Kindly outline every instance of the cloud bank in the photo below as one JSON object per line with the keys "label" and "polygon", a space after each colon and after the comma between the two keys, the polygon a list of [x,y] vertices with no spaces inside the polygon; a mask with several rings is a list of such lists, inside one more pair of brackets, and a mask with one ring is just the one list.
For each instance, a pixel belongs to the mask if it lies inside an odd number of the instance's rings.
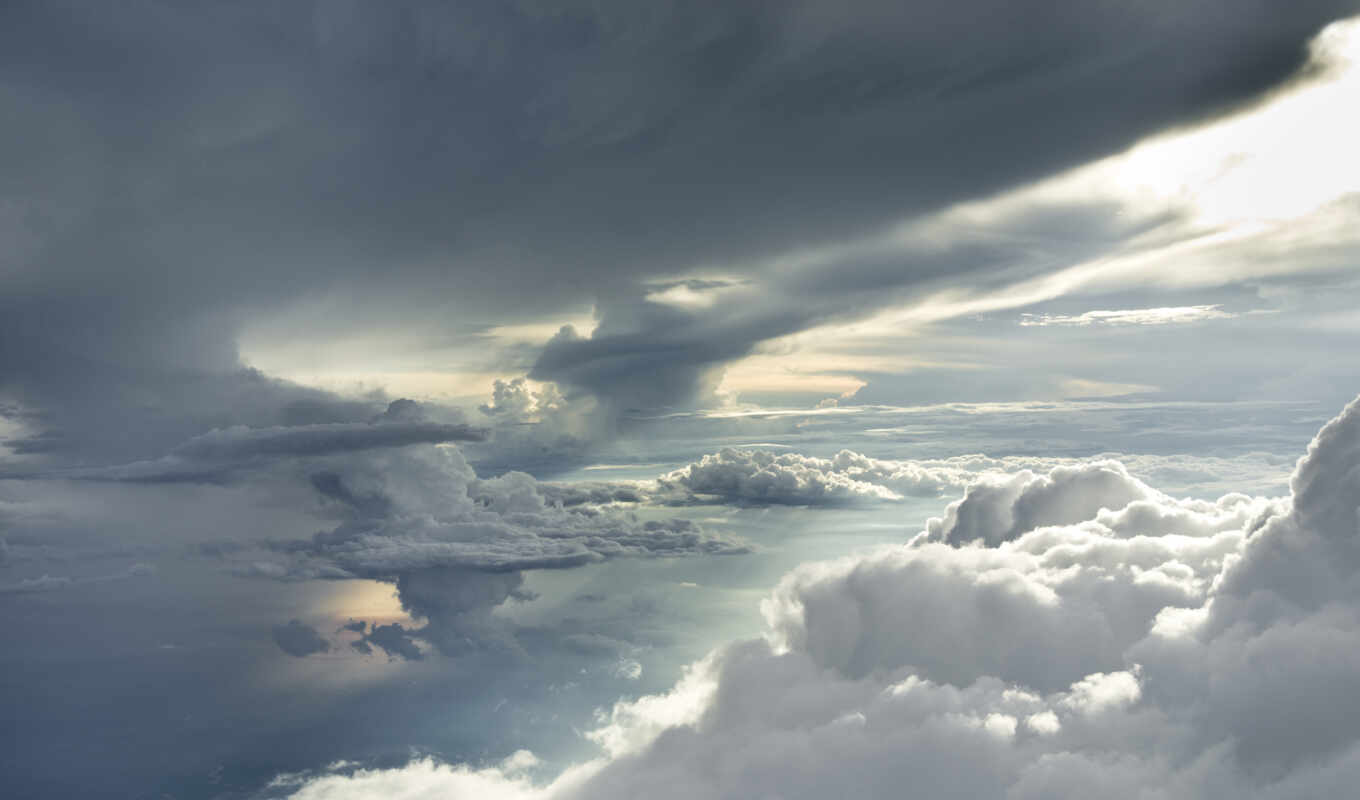
{"label": "cloud bank", "polygon": [[822,505],[877,500],[894,500],[906,495],[934,496],[947,489],[964,487],[975,474],[965,469],[943,465],[922,466],[914,462],[878,460],[844,449],[831,459],[757,449],[728,448],[659,477],[657,481],[663,499],[667,492],[679,492],[681,498],[740,504]]}
{"label": "cloud bank", "polygon": [[[778,505],[819,507],[898,502],[910,497],[939,497],[961,492],[965,495],[947,508],[945,517],[931,524],[932,536],[961,542],[986,535],[1010,537],[1039,525],[1081,520],[1101,508],[1120,509],[1142,498],[1164,507],[1203,508],[1203,501],[1176,500],[1154,489],[1131,472],[1179,481],[1225,482],[1243,472],[1260,474],[1260,460],[1249,454],[1242,460],[1205,457],[1138,455],[1110,453],[1087,458],[1040,456],[991,456],[976,454],[930,459],[880,459],[844,448],[830,458],[759,448],[724,448],[649,481],[543,484],[555,501],[568,505],[579,503],[650,503],[664,505],[725,504],[740,506]],[[1225,502],[1246,496],[1234,493]]]}
{"label": "cloud bank", "polygon": [[569,568],[621,557],[675,557],[748,553],[749,545],[737,538],[709,532],[687,518],[647,518],[613,503],[617,493],[580,502],[562,503],[563,492],[518,471],[482,480],[456,447],[419,445],[305,460],[291,467],[303,473],[341,523],[308,539],[264,540],[263,549],[232,547],[218,554],[235,573],[285,581],[364,578],[394,582],[402,607],[425,625],[412,631],[394,623],[360,630],[359,650],[375,646],[409,659],[423,657],[414,640],[422,639],[449,656],[488,646],[516,650],[513,631],[490,613],[500,604],[530,597],[521,589],[524,570]]}
{"label": "cloud bank", "polygon": [[1321,429],[1292,474],[1291,497],[1274,501],[1230,497],[1204,504],[1173,503],[1108,464],[1022,480],[1000,492],[1010,515],[977,515],[979,536],[964,545],[919,538],[910,545],[800,567],[784,578],[762,606],[768,627],[765,638],[729,643],[695,665],[671,693],[618,703],[592,735],[606,754],[541,784],[505,768],[472,769],[420,762],[401,770],[342,770],[302,777],[283,793],[295,798],[358,798],[399,791],[412,798],[484,795],[509,798],[744,797],[825,798],[849,790],[865,796],[961,794],[978,798],[1201,797],[1301,798],[1345,795],[1360,777],[1360,656],[1360,404],[1359,399]]}

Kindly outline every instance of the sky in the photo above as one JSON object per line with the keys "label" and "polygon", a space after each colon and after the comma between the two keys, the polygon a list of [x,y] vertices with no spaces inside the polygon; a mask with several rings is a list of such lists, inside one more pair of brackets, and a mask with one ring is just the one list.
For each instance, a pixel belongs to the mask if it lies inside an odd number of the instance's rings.
{"label": "sky", "polygon": [[1360,6],[1353,0],[686,2],[14,1],[0,4],[0,446],[1,794],[23,798],[428,799],[940,797],[1303,798],[1349,796],[1360,779],[1360,272]]}

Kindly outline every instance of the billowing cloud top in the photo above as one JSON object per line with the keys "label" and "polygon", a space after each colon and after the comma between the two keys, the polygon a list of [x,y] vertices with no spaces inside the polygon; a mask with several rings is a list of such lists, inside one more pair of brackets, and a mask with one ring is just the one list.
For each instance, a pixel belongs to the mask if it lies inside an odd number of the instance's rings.
{"label": "billowing cloud top", "polygon": [[1289,500],[1254,504],[1251,515],[1224,524],[1225,511],[1247,503],[1236,497],[1192,508],[1152,491],[1109,463],[1022,480],[1007,492],[1012,517],[976,519],[987,530],[966,546],[925,541],[798,569],[783,579],[763,607],[769,628],[766,638],[729,644],[698,663],[671,693],[618,704],[593,736],[607,754],[540,785],[512,764],[475,770],[422,761],[400,770],[343,770],[279,785],[292,797],[362,797],[399,789],[419,798],[482,791],[513,798],[759,796],[818,799],[849,787],[867,796],[959,790],[973,797],[1278,797],[1331,797],[1360,778],[1360,728],[1355,727],[1360,620],[1355,543],[1360,540],[1360,403],[1359,399],[1321,430],[1294,472]]}

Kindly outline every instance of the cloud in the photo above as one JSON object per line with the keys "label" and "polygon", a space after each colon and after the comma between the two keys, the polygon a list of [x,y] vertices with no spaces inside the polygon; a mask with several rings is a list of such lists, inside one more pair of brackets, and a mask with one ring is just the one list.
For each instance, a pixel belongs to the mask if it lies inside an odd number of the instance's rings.
{"label": "cloud", "polygon": [[165,456],[158,459],[100,468],[71,470],[53,475],[80,479],[140,482],[209,482],[221,480],[248,467],[260,467],[276,461],[311,458],[383,448],[397,448],[419,444],[485,441],[488,431],[468,425],[409,421],[367,423],[340,423],[252,428],[241,426],[214,430],[194,437],[175,447]]}
{"label": "cloud", "polygon": [[330,651],[330,642],[320,635],[315,628],[294,619],[283,625],[276,625],[271,630],[272,638],[279,648],[289,655],[300,658],[317,653]]}
{"label": "cloud", "polygon": [[[1106,453],[1087,458],[1044,456],[993,457],[975,454],[933,459],[877,459],[845,448],[829,459],[761,448],[726,448],[649,481],[544,484],[542,490],[564,505],[618,503],[828,506],[898,502],[910,497],[938,497],[961,491],[964,496],[947,508],[945,516],[930,523],[931,536],[962,543],[985,534],[1010,536],[1038,526],[1085,519],[1102,507],[1116,512],[1128,506],[1130,519],[1138,513],[1178,514],[1185,523],[1220,506],[1202,501],[1172,499],[1133,475],[1130,470],[1179,482],[1188,479],[1220,485],[1242,475],[1259,475],[1261,458],[1246,459],[1250,469],[1232,459]],[[1218,502],[1234,508],[1251,500],[1247,495],[1233,494]]]}
{"label": "cloud", "polygon": [[710,532],[683,518],[643,519],[630,509],[613,506],[620,492],[568,492],[517,472],[481,479],[456,448],[418,445],[306,459],[297,465],[343,522],[308,539],[269,539],[263,553],[256,547],[227,550],[216,555],[239,575],[288,581],[363,578],[393,582],[403,608],[423,626],[409,629],[395,623],[372,627],[356,644],[361,650],[373,646],[409,659],[424,657],[414,639],[424,640],[448,656],[489,649],[518,654],[514,627],[490,612],[506,602],[530,597],[522,588],[524,570],[570,568],[622,557],[677,557],[749,553],[750,546],[738,538]]}
{"label": "cloud", "polygon": [[[167,457],[138,463],[58,472],[64,478],[139,483],[231,481],[252,497],[313,492],[330,527],[306,539],[240,536],[195,549],[194,554],[217,560],[234,576],[281,581],[344,580],[355,578],[393,582],[403,607],[420,625],[366,624],[351,645],[365,653],[377,648],[407,660],[424,659],[422,643],[452,657],[482,649],[522,655],[515,626],[490,612],[510,600],[525,600],[524,570],[565,569],[613,559],[745,554],[750,546],[738,537],[714,533],[685,518],[644,518],[629,507],[646,498],[635,486],[546,484],[521,471],[482,479],[452,442],[480,442],[487,432],[469,424],[426,422],[421,405],[397,399],[372,422],[215,430],[173,447]],[[522,382],[506,383],[484,413],[493,418],[554,414],[552,393],[529,393]],[[305,654],[316,647],[316,638],[292,623],[275,630],[275,639],[287,654]],[[4,588],[13,592],[57,588],[55,577]]]}
{"label": "cloud", "polygon": [[[907,215],[869,237],[829,239],[769,255],[748,268],[749,284],[723,297],[702,294],[703,301],[678,303],[654,293],[618,289],[596,305],[600,323],[589,337],[564,332],[545,347],[531,374],[606,400],[616,414],[633,409],[660,410],[710,402],[722,368],[752,354],[759,345],[803,332],[812,341],[856,322],[871,310],[884,310],[878,352],[889,332],[979,311],[1016,307],[1068,293],[1073,287],[1058,280],[1038,285],[1065,265],[1100,267],[1108,254],[1128,251],[1147,260],[1141,238],[1157,234],[1168,251],[1200,238],[1182,198],[1157,196],[1150,204],[1144,195],[1122,191],[1134,178],[1111,182],[1103,172],[1072,188],[1057,177],[1053,188],[1023,189],[925,216]],[[1315,66],[1334,72],[1343,67],[1324,45],[1314,48]],[[1208,265],[1196,273],[1207,286],[1229,281]],[[1113,312],[1122,321],[1153,321],[1160,310],[1151,313]],[[1337,269],[1340,262],[1320,253],[1321,269]],[[789,360],[790,371],[811,356],[803,351]],[[842,385],[855,386],[853,376],[841,376]],[[958,284],[963,275],[971,278],[969,288]],[[980,298],[975,309],[967,304],[974,294]],[[1026,290],[1041,293],[1027,299]],[[1200,317],[1214,312],[1199,308]],[[1283,272],[1298,266],[1280,265]]]}
{"label": "cloud", "polygon": [[[762,607],[769,627],[765,638],[730,643],[698,662],[672,692],[618,703],[592,735],[605,754],[548,782],[525,785],[497,772],[492,783],[534,798],[693,797],[775,796],[813,799],[852,787],[860,795],[961,792],[971,797],[1046,798],[1117,796],[1284,798],[1326,796],[1360,777],[1360,729],[1355,723],[1360,685],[1360,560],[1355,551],[1360,496],[1360,398],[1322,428],[1293,473],[1291,498],[1261,502],[1249,518],[1217,529],[1182,529],[1183,506],[1156,493],[1131,500],[1119,512],[1093,502],[1074,505],[1056,495],[1148,493],[1107,463],[1023,483],[1064,521],[1016,531],[1013,519],[992,520],[993,531],[964,546],[922,541],[799,568],[784,578]],[[455,785],[420,765],[381,771],[385,785],[432,797]],[[316,780],[337,798],[362,797],[366,784],[334,775]],[[1227,498],[1192,510],[1212,517],[1245,501]],[[1133,504],[1169,506],[1162,516],[1127,511]],[[1139,516],[1138,532],[1109,527]]]}
{"label": "cloud", "polygon": [[69,577],[59,576],[55,577],[44,574],[40,577],[23,579],[14,584],[0,586],[0,593],[15,594],[50,591],[65,588],[71,585],[72,581]]}
{"label": "cloud", "polygon": [[981,539],[991,546],[1012,539],[1020,534],[1044,525],[1069,524],[1092,518],[1101,509],[1121,509],[1134,501],[1154,498],[1159,494],[1129,474],[1121,463],[1112,461],[1055,468],[1047,475],[1036,475],[1027,471],[1001,479],[976,483],[969,487],[963,498],[949,505],[943,518],[932,520],[927,529],[932,538],[961,543]]}
{"label": "cloud", "polygon": [[414,444],[426,444],[484,440],[487,432],[469,426],[418,422],[400,422],[377,425],[334,424],[252,429],[243,426],[214,431],[195,437],[172,451],[173,456],[198,460],[225,460],[246,459],[258,456],[293,457],[311,456]]}
{"label": "cloud", "polygon": [[539,473],[579,465],[601,432],[594,402],[591,398],[567,399],[553,383],[531,385],[523,376],[509,380],[494,380],[491,402],[479,405],[478,409],[487,420],[494,435],[491,445],[471,448],[475,459],[484,470],[502,472],[511,469]]}
{"label": "cloud", "polygon": [[[1168,15],[1064,1],[1049,11],[1065,25],[1022,26],[1008,4],[987,0],[982,11],[937,1],[905,11],[865,0],[835,15],[798,3],[638,15],[627,3],[578,4],[549,15],[532,3],[373,7],[322,0],[281,11],[267,3],[243,3],[208,14],[154,4],[84,15],[91,42],[60,75],[46,68],[50,42],[63,40],[69,20],[60,3],[7,6],[0,49],[16,55],[2,103],[6,118],[24,120],[2,142],[0,166],[12,179],[0,199],[0,230],[9,242],[0,290],[0,391],[41,418],[19,445],[28,454],[64,464],[137,460],[216,427],[357,421],[371,406],[269,379],[248,368],[237,344],[261,329],[305,353],[347,335],[413,334],[422,352],[383,355],[435,373],[450,363],[441,347],[461,334],[536,323],[599,304],[606,319],[594,345],[554,345],[535,368],[618,409],[681,404],[702,393],[709,372],[756,342],[807,324],[794,303],[702,333],[709,320],[631,324],[630,315],[668,307],[644,300],[655,287],[682,285],[702,298],[720,281],[748,280],[744,263],[870,234],[907,217],[1023,183],[1124,147],[1143,135],[1251,98],[1288,77],[1304,58],[1307,38],[1352,5],[1344,0],[1307,0],[1284,9],[1259,1],[1248,14],[1226,0],[1165,4]],[[669,357],[651,362],[659,392],[613,368],[661,351]],[[460,366],[487,373],[481,339],[451,348]],[[509,347],[496,354],[508,360],[531,366],[536,355]],[[126,70],[101,70],[111,53],[121,53]],[[942,151],[967,169],[939,169]],[[718,277],[698,266],[733,264]]]}
{"label": "cloud", "polygon": [[[249,499],[287,497],[291,503],[312,493],[316,513],[330,521],[329,528],[306,539],[242,534],[190,552],[220,562],[227,572],[241,577],[285,581],[372,579],[394,583],[402,606],[421,625],[412,628],[395,623],[366,627],[353,645],[364,652],[376,647],[402,658],[422,659],[421,641],[450,656],[486,649],[521,654],[515,626],[490,613],[496,606],[530,597],[521,588],[524,570],[572,568],[622,557],[677,557],[749,553],[750,545],[736,536],[711,532],[689,519],[643,517],[630,507],[644,498],[633,486],[548,485],[521,471],[482,479],[452,442],[482,441],[486,430],[468,425],[423,421],[423,409],[410,401],[394,401],[372,422],[216,430],[181,443],[160,459],[117,466],[59,471],[48,477],[153,484],[171,482],[211,483],[229,480]],[[532,407],[517,406],[523,384],[507,384],[486,413],[490,416],[552,413],[535,403],[552,394],[529,395]],[[285,652],[294,653],[315,644],[294,625],[275,634]],[[7,587],[13,592],[55,589],[54,578]]]}
{"label": "cloud", "polygon": [[[1020,189],[972,200],[860,239],[791,251],[752,269],[758,289],[691,313],[687,323],[652,324],[661,339],[645,339],[639,331],[632,346],[641,355],[663,343],[667,354],[682,351],[697,364],[667,355],[699,381],[690,394],[701,398],[709,388],[703,364],[731,361],[743,377],[731,376],[728,386],[758,386],[757,375],[797,374],[803,364],[844,364],[801,388],[766,380],[772,394],[826,393],[832,378],[851,389],[877,376],[854,362],[916,346],[928,327],[1079,294],[1182,292],[1192,297],[1251,289],[1255,282],[1305,284],[1312,274],[1344,275],[1355,247],[1357,173],[1344,158],[1343,129],[1354,139],[1354,119],[1339,110],[1354,91],[1357,25],[1352,21],[1331,25],[1313,41],[1309,66],[1291,83],[1257,105],[1198,127],[1148,139],[1131,149]],[[1016,346],[1014,356],[1033,360],[1040,374],[1011,370],[1009,360],[955,346],[956,360],[945,371],[955,397],[976,381],[1050,384],[1050,392],[1074,379]],[[1091,317],[1029,317],[1033,323],[1103,321],[1095,328],[1211,317],[1229,313],[1205,304],[1091,312]],[[1092,365],[1127,390],[1164,386],[1163,376],[1191,386],[1210,383],[1220,392],[1239,385],[1234,379],[1208,382],[1159,362],[1138,364],[1148,378],[1134,384],[1098,360]],[[575,357],[601,370],[620,363],[630,340],[620,326],[600,325],[592,338],[597,347],[571,346]],[[930,391],[915,373],[894,388],[910,397]],[[1231,337],[1209,330],[1221,353]],[[591,382],[593,375],[562,375],[566,382]],[[632,319],[652,319],[636,310]]]}
{"label": "cloud", "polygon": [[41,575],[40,577],[22,579],[13,584],[0,584],[0,594],[23,594],[61,590],[72,587],[90,585],[123,580],[154,574],[157,570],[153,565],[142,563],[135,563],[122,571],[110,574],[81,577]]}
{"label": "cloud", "polygon": [[[322,565],[332,565],[356,575],[385,575],[418,568],[463,567],[491,572],[574,566],[620,556],[678,556],[702,553],[744,553],[745,543],[705,531],[689,519],[643,519],[624,508],[599,507],[557,487],[545,488],[526,473],[508,473],[492,479],[479,479],[456,449],[426,448],[375,457],[326,474],[325,489],[335,501],[348,505],[352,519],[308,541],[276,542],[276,551],[291,558],[292,569],[305,573]],[[616,500],[624,490],[612,490],[590,499]]]}
{"label": "cloud", "polygon": [[[63,468],[144,460],[216,428],[366,422],[388,398],[340,396],[264,375],[270,347],[293,352],[298,377],[320,349],[372,388],[372,376],[426,375],[431,394],[520,373],[555,383],[599,418],[556,432],[544,462],[559,462],[586,440],[614,435],[637,409],[685,408],[712,400],[726,366],[781,336],[824,331],[884,310],[930,319],[1019,306],[1118,276],[1086,274],[1112,250],[1162,231],[1179,209],[1147,208],[1100,183],[1071,195],[1005,193],[1122,150],[1169,125],[1206,119],[1297,78],[1319,28],[1355,7],[1351,0],[1306,0],[1284,8],[1254,0],[1249,14],[1227,0],[1169,3],[1162,14],[1063,0],[1047,11],[1064,25],[1024,26],[1007,3],[984,0],[981,10],[935,0],[906,12],[865,0],[832,17],[806,3],[639,16],[624,3],[574,4],[559,16],[525,3],[367,9],[321,0],[281,12],[269,4],[243,3],[209,16],[157,4],[85,16],[95,46],[71,63],[105,64],[107,52],[130,54],[126,71],[45,70],[46,42],[64,40],[67,18],[57,5],[27,3],[7,10],[2,49],[19,54],[3,103],[7,118],[26,120],[0,147],[12,190],[0,196],[0,230],[11,243],[0,296],[0,394],[28,420],[8,447],[38,465]],[[1236,240],[1234,258],[1193,258],[1195,280],[1228,281],[1213,263],[1280,264],[1279,247]],[[598,326],[543,343],[507,342],[493,333],[580,317],[593,307]],[[1326,230],[1310,227],[1309,261],[1331,263],[1350,218],[1343,208]],[[1337,48],[1331,34],[1312,49],[1314,78]],[[1298,169],[1289,174],[1327,176],[1332,189],[1348,174],[1340,169]],[[868,379],[836,374],[838,393]],[[1087,271],[1033,287],[1065,268]],[[517,466],[537,470],[527,443]],[[968,169],[939,169],[941,152]],[[133,75],[178,75],[177,81],[143,81]]]}
{"label": "cloud", "polygon": [[685,308],[701,308],[711,306],[722,291],[741,286],[741,281],[692,279],[680,281],[659,283],[650,286],[651,291],[643,297],[648,302]]}
{"label": "cloud", "polygon": [[[1162,0],[1134,6],[1061,0],[1023,9],[1006,2],[704,4],[605,2],[348,2],[98,5],[17,0],[0,9],[0,52],[6,53],[0,146],[0,388],[6,475],[43,476],[15,490],[84,517],[80,531],[24,519],[6,529],[11,589],[68,588],[67,594],[11,596],[10,604],[66,613],[104,591],[80,582],[150,553],[195,552],[210,563],[162,560],[186,595],[322,592],[322,588],[262,582],[370,578],[392,583],[414,621],[365,626],[360,644],[410,659],[482,648],[510,652],[529,635],[508,620],[524,572],[612,560],[743,552],[741,540],[641,504],[628,486],[552,487],[532,480],[663,411],[716,403],[723,368],[794,333],[816,340],[879,312],[865,326],[881,355],[928,325],[1109,287],[1207,285],[1350,266],[1356,204],[1247,230],[1206,230],[1251,197],[1270,213],[1292,213],[1322,194],[1233,190],[1280,167],[1334,190],[1352,175],[1345,117],[1296,113],[1297,132],[1270,153],[1316,160],[1238,159],[1236,140],[1159,172],[1137,158],[1095,177],[1192,175],[1226,166],[1228,192],[1186,205],[1171,191],[1042,180],[1125,149],[1152,133],[1242,109],[1282,85],[1293,98],[1310,39],[1354,0]],[[1036,611],[1033,620],[1092,634],[1094,655],[1066,667],[1135,674],[1107,656],[1161,595],[1181,601],[1216,589],[1199,565],[1220,552],[1184,547],[1136,561],[1141,585],[1102,637],[1100,589],[1127,590],[1082,568],[1095,599],[1060,591],[1032,559],[1098,557],[1064,522],[1089,510],[1079,481],[1070,492],[1020,488],[995,502],[1006,529],[978,533],[1018,553],[980,585],[962,560],[910,566],[955,595],[965,622],[994,602],[1054,595],[1090,612]],[[675,480],[673,497],[747,505],[882,502],[975,484],[946,465],[761,463],[755,458]],[[1138,543],[1175,526],[1204,548],[1227,547],[1256,500],[1173,506],[1153,495],[1072,523],[1091,536]],[[1307,592],[1245,584],[1243,602],[1218,608],[1225,631],[1319,609]],[[464,418],[419,413],[373,386],[387,375],[414,375],[431,396],[493,389],[494,401]],[[988,736],[1024,738],[1029,718],[1058,718],[1057,736],[1078,727],[1068,707],[959,710]],[[849,396],[888,361],[869,358],[796,374],[789,390]],[[76,775],[153,775],[167,770],[49,755],[17,794],[54,775],[72,795]],[[1063,373],[1075,386],[1107,391],[1166,384],[1116,363],[1103,374]],[[366,384],[343,395],[299,384],[315,359]],[[1236,652],[1305,646],[1320,630],[1306,620]],[[70,752],[37,735],[66,715],[32,701],[33,754]],[[1217,297],[1094,299],[1082,309],[1221,302]],[[975,656],[991,670],[1030,674],[1005,641]],[[876,716],[867,704],[836,709],[828,739]],[[949,396],[952,384],[914,373],[904,397]],[[109,568],[37,566],[99,552],[125,559]],[[146,618],[99,602],[99,633]],[[117,679],[115,672],[42,657],[84,681]],[[1139,701],[1103,714],[1133,710],[1159,697],[1150,654]],[[321,660],[293,661],[263,648],[287,673],[324,672]],[[1193,604],[1154,623],[1168,630],[1195,628]],[[675,463],[703,450],[636,439]],[[1234,381],[1199,380],[1216,360],[1190,357],[1197,383],[1241,392]],[[128,753],[166,753],[143,725]],[[476,420],[495,432],[486,444],[451,429]],[[298,612],[285,609],[242,628],[255,635]],[[892,642],[862,662],[916,656]],[[1057,773],[1105,777],[1101,761]],[[72,692],[23,692],[80,707]],[[196,546],[206,536],[230,540],[210,555]],[[1318,598],[1338,581],[1319,568]],[[1316,60],[1303,76],[1335,77]],[[875,583],[874,603],[897,602]],[[205,602],[208,617],[236,604]],[[93,718],[114,706],[84,702]],[[1236,731],[1228,711],[1210,719]]]}
{"label": "cloud", "polygon": [[1026,313],[1021,315],[1019,325],[1030,327],[1064,326],[1115,325],[1160,325],[1192,323],[1207,320],[1235,318],[1235,313],[1223,311],[1219,305],[1199,305],[1198,306],[1168,307],[1118,310],[1095,310],[1076,315],[1034,314]]}
{"label": "cloud", "polygon": [[1041,527],[1072,524],[1086,520],[1096,523],[1115,536],[1155,535],[1173,533],[1194,536],[1208,536],[1224,530],[1240,529],[1248,520],[1270,508],[1273,502],[1233,492],[1214,501],[1171,498],[1131,475],[1122,463],[1110,459],[1055,466],[1045,475],[1026,470],[1010,475],[985,475],[967,488],[963,497],[947,506],[944,516],[930,519],[919,539],[961,544],[979,540],[992,547]]}
{"label": "cloud", "polygon": [[[533,595],[522,588],[524,579],[520,572],[483,573],[476,570],[452,568],[434,568],[401,573],[397,580],[397,592],[403,608],[412,616],[428,621],[423,628],[408,633],[429,642],[447,656],[485,648],[492,643],[508,649],[519,649],[507,629],[490,615],[491,610],[511,599],[522,600],[532,599]],[[394,649],[377,638],[383,633],[376,629],[364,640],[378,644],[390,653]],[[407,658],[411,658],[411,647],[397,651]],[[399,626],[392,633],[401,633]]]}
{"label": "cloud", "polygon": [[[372,579],[394,583],[402,606],[420,625],[367,625],[353,646],[367,653],[377,646],[391,655],[414,660],[423,658],[428,645],[448,656],[490,650],[521,655],[516,626],[490,612],[506,602],[530,597],[521,588],[524,570],[572,568],[622,557],[675,557],[746,554],[751,546],[736,536],[708,531],[692,520],[639,515],[633,507],[646,497],[633,485],[548,485],[521,471],[481,479],[454,443],[481,442],[487,431],[470,425],[424,421],[422,406],[399,399],[371,422],[214,430],[175,446],[162,458],[109,467],[63,470],[47,476],[119,483],[230,483],[248,500],[285,498],[292,504],[311,495],[314,513],[328,520],[327,529],[308,538],[286,538],[242,530],[236,536],[190,550],[193,555],[218,561],[227,572],[241,577],[285,581]],[[521,383],[510,383],[484,412],[491,417],[552,413],[552,394],[526,394]],[[295,654],[316,644],[295,626],[283,626],[275,637],[285,651]],[[54,578],[7,587],[8,592],[56,589]]]}
{"label": "cloud", "polygon": [[280,776],[268,787],[277,791],[298,788],[293,796],[301,800],[318,800],[332,796],[338,791],[364,797],[390,796],[394,790],[418,796],[431,793],[454,798],[484,798],[488,800],[527,800],[538,796],[530,779],[522,773],[532,764],[532,754],[522,751],[497,764],[478,769],[445,765],[429,758],[412,763],[402,775],[396,776],[385,770],[355,769],[351,764],[339,764],[317,775],[303,773]]}
{"label": "cloud", "polygon": [[375,625],[360,639],[353,643],[353,647],[365,655],[371,653],[371,649],[374,645],[386,652],[390,658],[399,657],[409,661],[416,661],[424,659],[424,653],[416,642],[420,632],[409,630],[397,623],[391,623],[384,625]]}
{"label": "cloud", "polygon": [[667,492],[680,493],[672,502],[718,502],[745,505],[820,505],[872,501],[900,500],[904,495],[931,496],[967,485],[975,476],[973,472],[943,465],[925,466],[913,462],[877,460],[845,449],[829,460],[793,453],[779,453],[766,450],[728,448],[657,478],[659,496],[665,501]]}

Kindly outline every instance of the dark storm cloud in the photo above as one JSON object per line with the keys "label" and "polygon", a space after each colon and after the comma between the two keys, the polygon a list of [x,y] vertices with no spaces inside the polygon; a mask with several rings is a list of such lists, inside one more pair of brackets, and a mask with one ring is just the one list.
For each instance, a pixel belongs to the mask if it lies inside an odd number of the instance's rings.
{"label": "dark storm cloud", "polygon": [[[346,312],[313,321],[313,335],[425,317],[484,327],[576,304],[632,297],[646,282],[702,264],[719,265],[864,233],[913,213],[1033,178],[1118,148],[1150,131],[1223,108],[1278,82],[1300,63],[1309,34],[1356,5],[1342,0],[1127,4],[939,2],[910,4],[606,4],[470,3],[120,4],[10,3],[0,26],[6,126],[0,150],[8,187],[0,199],[0,225],[10,242],[0,274],[0,389],[42,417],[19,449],[53,457],[139,458],[213,427],[356,421],[370,411],[241,370],[233,344],[242,326],[317,294],[339,297]],[[763,338],[799,328],[807,319],[784,306],[717,339],[690,334],[665,319],[612,324],[595,344],[558,343],[535,370],[624,408],[692,399],[711,370]],[[893,264],[879,271],[883,286],[914,282],[918,269]],[[642,359],[653,365],[653,385],[636,386],[627,369]]]}
{"label": "dark storm cloud", "polygon": [[289,655],[296,657],[303,657],[317,653],[330,651],[330,643],[312,627],[294,619],[286,624],[274,626],[271,630],[272,638],[279,648]]}
{"label": "dark storm cloud", "polygon": [[602,325],[587,339],[568,327],[548,342],[529,376],[541,380],[549,380],[600,399],[611,417],[632,411],[688,406],[716,384],[718,368],[725,362],[746,354],[758,341],[797,329],[788,318],[740,320],[733,330],[732,320],[691,314],[641,300],[630,310],[626,329],[614,331],[616,305],[605,306]]}
{"label": "dark storm cloud", "polygon": [[403,573],[397,582],[398,596],[404,609],[413,616],[427,620],[427,624],[415,634],[430,642],[445,655],[456,655],[493,645],[519,650],[506,624],[492,617],[491,610],[510,600],[530,600],[534,596],[523,588],[523,575],[518,572],[483,573],[472,570],[443,568]]}
{"label": "dark storm cloud", "polygon": [[354,648],[364,655],[370,654],[373,646],[379,647],[391,657],[400,657],[411,661],[423,659],[424,655],[415,642],[413,634],[398,623],[392,623],[385,625],[376,625],[361,639],[353,643]]}
{"label": "dark storm cloud", "polygon": [[[872,246],[838,257],[833,270],[823,263],[799,267],[776,262],[758,271],[765,280],[758,286],[733,287],[744,290],[715,296],[710,306],[676,307],[657,301],[643,286],[630,293],[615,291],[596,306],[599,324],[588,338],[567,326],[547,343],[529,375],[602,399],[615,415],[689,406],[711,400],[724,364],[751,353],[759,343],[802,330],[816,324],[846,319],[947,286],[962,279],[979,288],[1051,267],[1055,260],[1076,260],[1128,235],[1127,226],[1094,225],[1079,232],[1069,223],[1044,252],[1017,253],[1004,231],[941,244],[930,237],[910,245]],[[730,284],[691,282],[686,287],[728,288]]]}
{"label": "dark storm cloud", "polygon": [[[211,483],[225,480],[249,468],[262,468],[281,461],[316,458],[383,448],[396,448],[418,444],[485,441],[486,430],[467,425],[424,422],[389,422],[385,423],[339,423],[251,428],[243,426],[213,430],[178,445],[162,458],[114,466],[54,473],[49,477],[154,483],[195,482]],[[321,472],[313,476],[313,485],[324,494],[350,502],[358,502],[359,498],[345,496],[334,486],[329,473]]]}
{"label": "dark storm cloud", "polygon": [[423,443],[483,441],[487,432],[470,426],[432,423],[390,423],[382,425],[357,425],[335,424],[254,429],[242,427],[214,431],[194,438],[174,449],[170,455],[189,459],[226,460],[260,457],[306,457]]}

